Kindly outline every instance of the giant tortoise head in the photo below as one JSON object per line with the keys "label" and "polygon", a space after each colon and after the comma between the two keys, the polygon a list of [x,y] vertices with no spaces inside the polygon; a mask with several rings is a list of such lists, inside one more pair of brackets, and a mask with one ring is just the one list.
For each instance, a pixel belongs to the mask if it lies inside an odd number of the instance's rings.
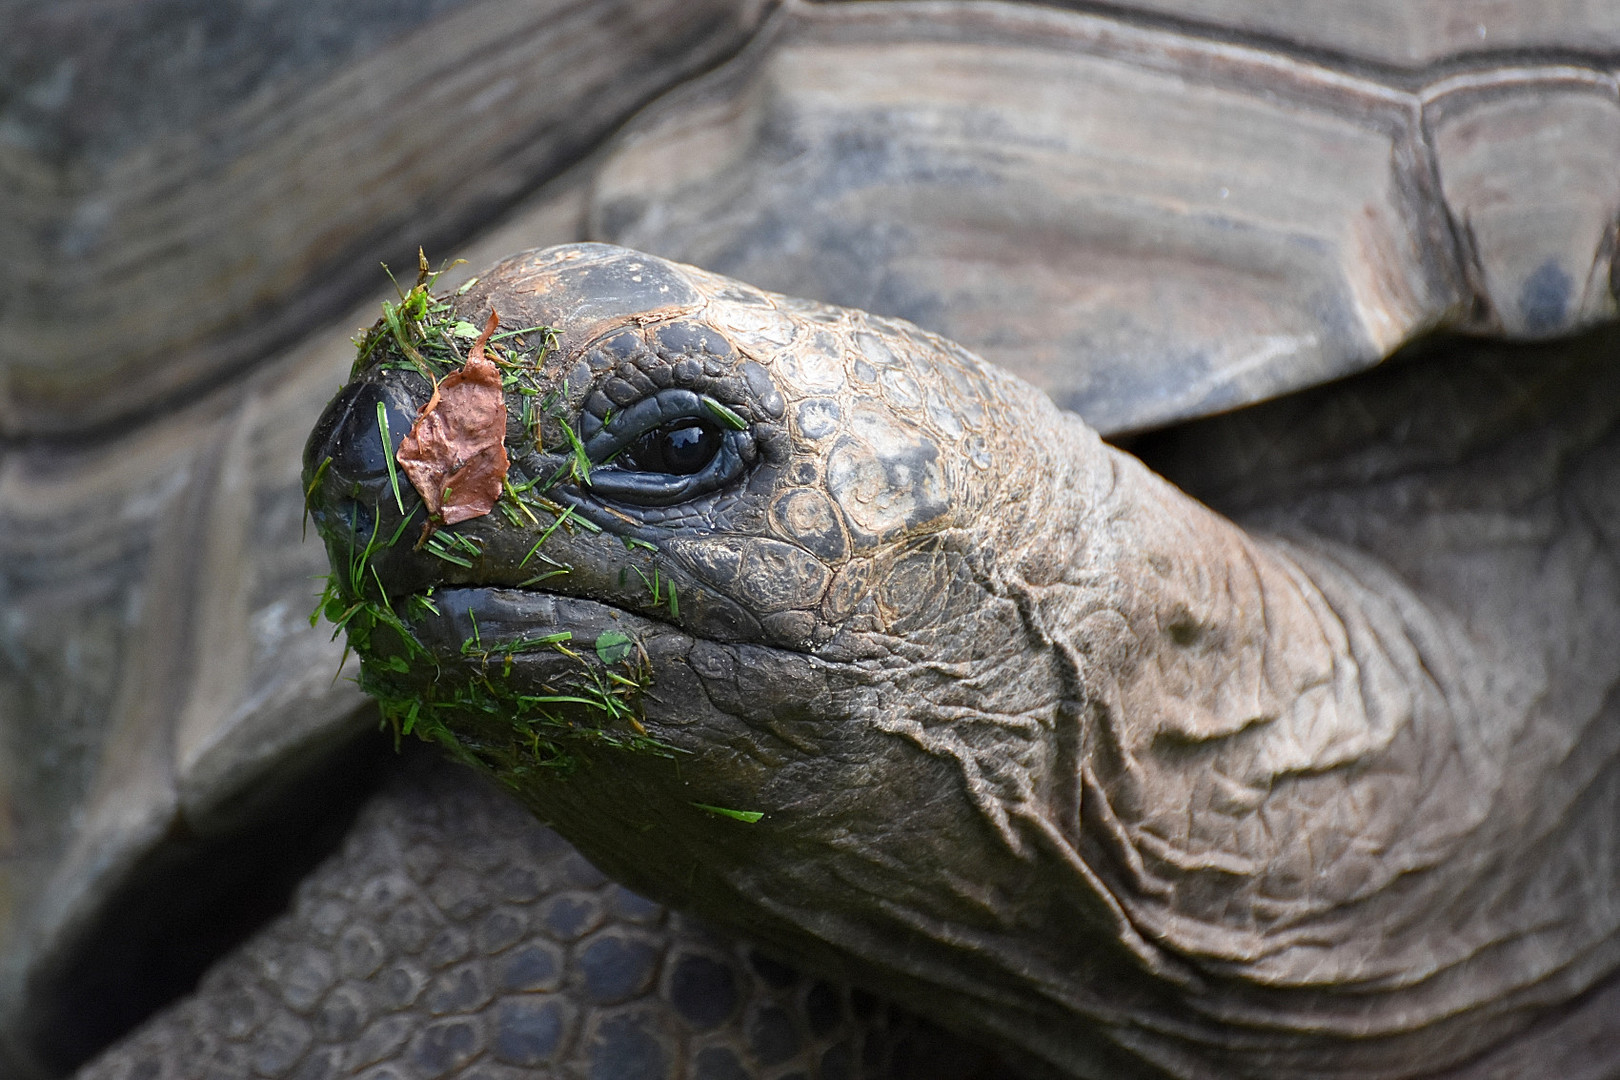
{"label": "giant tortoise head", "polygon": [[[1586,987],[1610,967],[1609,878],[1583,844],[1610,845],[1609,798],[1595,795],[1550,818],[1507,810],[1563,786],[1572,739],[1608,714],[1600,699],[1620,652],[1604,608],[1619,582],[1601,559],[1552,650],[1525,647],[1525,611],[1550,611],[1545,590],[1606,533],[1579,513],[1616,475],[1614,407],[1589,405],[1584,435],[1516,419],[1514,442],[1474,433],[1426,460],[1357,457],[1302,496],[1286,474],[1252,479],[1292,509],[1248,533],[1171,486],[1031,389],[949,342],[902,322],[780,296],[620,247],[574,244],[516,256],[483,274],[471,290],[429,303],[413,337],[381,327],[305,448],[310,503],[337,575],[330,604],[392,721],[491,771],[614,877],[824,968],[834,968],[1081,1076],[1210,1060],[1278,1075],[1450,1065],[1528,1020],[1549,983]],[[511,464],[498,483],[465,468],[483,449],[450,437],[439,473],[407,473],[435,431],[457,433],[471,381],[484,386],[486,438]],[[1481,516],[1537,532],[1542,571],[1529,570],[1524,545],[1463,534]],[[1549,874],[1593,902],[1544,922]],[[1217,477],[1267,464],[1251,438],[1248,461],[1200,463]],[[488,487],[482,507],[451,514],[455,485]],[[1512,455],[1555,444],[1562,460],[1521,471]],[[1553,681],[1592,688],[1577,706],[1554,705]],[[1544,412],[1569,396],[1532,383],[1522,393]],[[1614,365],[1601,356],[1580,368],[1609,388]]]}

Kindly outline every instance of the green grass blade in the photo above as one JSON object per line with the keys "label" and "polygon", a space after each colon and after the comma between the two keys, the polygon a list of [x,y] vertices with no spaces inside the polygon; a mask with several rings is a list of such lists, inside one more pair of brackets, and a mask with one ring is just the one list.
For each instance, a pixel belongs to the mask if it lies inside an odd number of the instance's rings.
{"label": "green grass blade", "polygon": [[378,423],[383,445],[385,462],[397,508],[401,514],[405,514],[400,486],[398,480],[389,424],[387,419],[385,403],[378,400],[376,410]]}
{"label": "green grass blade", "polygon": [[736,430],[747,430],[748,424],[744,419],[731,409],[710,397],[704,396],[701,400],[704,407],[724,424]]}
{"label": "green grass blade", "polygon": [[706,812],[750,824],[755,823],[763,818],[764,813],[759,811],[741,811],[703,803],[693,802],[691,805]]}

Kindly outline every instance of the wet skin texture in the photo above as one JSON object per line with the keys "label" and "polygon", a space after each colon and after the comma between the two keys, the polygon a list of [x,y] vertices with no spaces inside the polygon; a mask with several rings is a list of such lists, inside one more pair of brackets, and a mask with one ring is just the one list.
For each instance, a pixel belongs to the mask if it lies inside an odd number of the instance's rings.
{"label": "wet skin texture", "polygon": [[[366,660],[397,691],[489,685],[508,697],[552,695],[619,666],[637,685],[629,715],[556,702],[545,742],[575,764],[566,776],[523,751],[534,726],[471,711],[451,721],[459,753],[482,761],[605,871],[630,886],[1076,1076],[1331,1076],[1486,1075],[1519,1040],[1572,1075],[1600,1075],[1619,941],[1615,685],[1619,664],[1614,363],[1588,362],[1447,413],[1499,425],[1454,425],[1427,456],[1349,445],[1335,469],[1296,451],[1285,428],[1238,445],[1260,462],[1241,529],[1158,478],[1032,390],[944,340],[897,321],[784,298],[623,249],[584,244],[515,256],[456,302],[462,318],[559,329],[540,372],[552,406],[532,427],[508,393],[512,482],[554,478],[544,497],[595,528],[564,523],[541,546],[556,574],[537,583],[532,548],[557,515],[488,515],[453,528],[480,552],[466,568],[400,542],[372,555],[375,578],[431,660],[380,634]],[[394,535],[400,522],[374,419],[381,400],[396,442],[430,389],[420,374],[372,367],[335,400],[309,442],[312,509],[338,567],[351,563],[355,538]],[[1374,397],[1317,423],[1330,443],[1342,418],[1403,407]],[[589,648],[613,632],[631,639],[624,658]],[[567,631],[574,653],[526,643]],[[584,479],[563,425],[591,461]],[[705,807],[762,813],[749,824]],[[408,602],[431,588],[435,611]],[[1287,480],[1317,470],[1308,492]]]}

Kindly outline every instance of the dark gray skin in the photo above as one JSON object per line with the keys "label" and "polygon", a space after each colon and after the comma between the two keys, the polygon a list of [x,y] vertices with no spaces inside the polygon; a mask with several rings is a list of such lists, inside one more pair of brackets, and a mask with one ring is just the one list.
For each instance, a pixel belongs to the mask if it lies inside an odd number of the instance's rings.
{"label": "dark gray skin", "polygon": [[[509,776],[521,796],[603,870],[636,889],[1077,1076],[1517,1076],[1527,1060],[1549,1076],[1611,1076],[1619,941],[1620,568],[1620,370],[1609,354],[1495,380],[1367,390],[1305,419],[1273,412],[1156,450],[1241,511],[1241,526],[1182,493],[1031,389],[949,343],[906,324],[759,292],[726,279],[617,248],[580,244],[502,262],[458,303],[465,318],[558,326],[562,342],[544,370],[566,394],[563,415],[601,460],[615,447],[591,438],[603,412],[634,420],[636,402],[682,389],[717,400],[743,419],[704,492],[643,470],[550,489],[601,532],[557,530],[544,549],[569,573],[517,590],[539,528],[513,527],[499,512],[455,528],[485,546],[469,571],[398,545],[375,562],[393,598],[433,586],[442,615],[412,624],[453,680],[474,620],[485,647],[566,629],[580,642],[617,628],[644,648],[652,676],[642,724],[673,756],[582,741],[577,774]],[[406,418],[426,393],[419,377],[372,371],[341,396],[312,441],[309,462],[335,458],[315,498],[318,522],[341,561],[348,519],[397,523],[387,477],[357,423],[384,397]],[[540,650],[517,655],[508,685],[534,689],[562,677],[565,660]],[[558,464],[514,422],[507,436],[516,479]],[[678,586],[677,616],[627,566]],[[764,812],[752,826],[701,810],[696,803]],[[467,729],[475,754],[490,736]]]}

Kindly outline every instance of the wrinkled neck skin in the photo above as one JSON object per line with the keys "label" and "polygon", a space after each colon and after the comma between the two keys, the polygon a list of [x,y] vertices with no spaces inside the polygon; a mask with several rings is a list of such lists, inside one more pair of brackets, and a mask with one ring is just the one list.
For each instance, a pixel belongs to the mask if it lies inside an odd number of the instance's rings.
{"label": "wrinkled neck skin", "polygon": [[[743,484],[655,511],[603,500],[615,478],[550,492],[604,532],[557,531],[545,549],[567,571],[518,605],[529,631],[624,629],[648,657],[644,728],[671,756],[595,748],[567,780],[537,772],[505,779],[606,871],[643,891],[903,999],[935,1018],[981,1031],[1069,1076],[1409,1077],[1458,1067],[1565,1008],[1617,966],[1615,706],[1605,697],[1619,667],[1612,557],[1566,573],[1558,551],[1602,551],[1555,475],[1531,481],[1513,513],[1525,541],[1422,532],[1438,510],[1426,497],[1345,494],[1339,539],[1354,539],[1364,513],[1411,533],[1415,561],[1403,567],[1272,515],[1273,535],[1247,532],[1181,493],[1029,388],[935,336],[859,313],[795,302],[622,250],[588,246],[530,254],[490,272],[462,304],[465,318],[562,325],[570,409],[632,415],[636,396],[682,387],[716,397],[746,421]],[[493,514],[460,528],[483,544],[483,562],[463,572],[406,552],[377,560],[391,581],[519,585],[534,537]],[[642,589],[654,569],[679,587],[679,611],[649,608]],[[641,289],[665,306],[629,319],[613,314],[638,302]],[[1535,609],[1558,626],[1513,627],[1514,611]],[[368,480],[389,531],[387,480]],[[556,311],[596,313],[578,333]],[[1582,594],[1561,607],[1547,599],[1556,585]],[[703,807],[762,812],[749,824]]]}
{"label": "wrinkled neck skin", "polygon": [[[1013,534],[999,538],[995,590],[1016,603],[1032,641],[1028,679],[1050,695],[1044,725],[1021,756],[913,728],[906,733],[931,752],[962,760],[966,790],[1012,851],[1068,874],[1069,887],[1018,961],[1026,995],[1057,1001],[1098,1023],[1108,1038],[1170,1076],[1423,1076],[1466,1059],[1530,1019],[1526,1004],[1572,996],[1614,966],[1612,914],[1576,931],[1548,932],[1548,896],[1498,896],[1503,856],[1530,839],[1524,821],[1493,826],[1522,714],[1478,684],[1489,661],[1462,630],[1374,560],[1320,538],[1250,535],[1095,438],[1070,416],[1055,416],[1040,446],[1023,448],[1042,483]],[[1108,934],[1153,981],[1074,980],[1051,943],[1067,940],[1076,958],[1088,947],[1063,903],[1114,918]],[[1052,1039],[1048,1060],[1073,1060],[1072,1031]],[[1019,762],[1040,761],[1046,785],[1031,782]]]}

